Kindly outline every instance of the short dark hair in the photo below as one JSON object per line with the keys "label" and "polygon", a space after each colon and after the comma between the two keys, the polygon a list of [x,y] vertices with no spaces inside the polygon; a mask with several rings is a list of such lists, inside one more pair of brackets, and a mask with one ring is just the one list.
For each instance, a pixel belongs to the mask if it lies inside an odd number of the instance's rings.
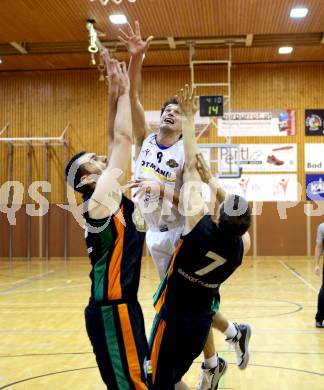
{"label": "short dark hair", "polygon": [[82,151],[82,152],[75,154],[70,160],[65,169],[65,173],[66,179],[70,186],[74,188],[74,190],[81,193],[85,193],[87,190],[87,185],[78,187],[80,183],[81,178],[86,172],[84,167],[83,164],[77,167],[74,177],[69,178],[69,173],[72,166],[76,160],[85,154],[86,154],[86,151]]}
{"label": "short dark hair", "polygon": [[240,196],[231,194],[226,196],[226,198],[220,208],[220,216],[218,225],[220,229],[228,234],[235,236],[242,236],[249,228],[251,224],[251,210],[246,199]]}
{"label": "short dark hair", "polygon": [[161,117],[165,109],[168,105],[173,104],[178,105],[179,103],[178,99],[175,97],[173,97],[165,101],[162,108],[161,109],[160,115]]}

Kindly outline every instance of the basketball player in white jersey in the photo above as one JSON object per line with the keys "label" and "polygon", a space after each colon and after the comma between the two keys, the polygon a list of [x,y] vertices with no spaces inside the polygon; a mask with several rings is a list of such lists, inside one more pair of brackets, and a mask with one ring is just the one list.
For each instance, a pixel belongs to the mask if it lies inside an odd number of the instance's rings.
{"label": "basketball player in white jersey", "polygon": [[[135,33],[129,24],[127,33],[120,29],[121,34],[119,38],[126,46],[131,57],[128,71],[130,80],[130,93],[133,131],[135,142],[137,160],[135,170],[135,181],[133,187],[137,189],[136,196],[140,199],[139,203],[142,214],[147,224],[146,242],[161,279],[164,275],[184,227],[184,218],[178,211],[179,194],[183,181],[184,156],[183,143],[181,139],[182,125],[182,118],[176,98],[166,101],[161,111],[159,132],[155,135],[146,123],[144,110],[140,102],[141,78],[142,63],[153,36],[148,37],[146,41],[142,40],[140,32],[139,23],[135,21]],[[243,369],[247,366],[249,358],[248,344],[251,330],[247,324],[238,325],[229,321],[218,312],[213,319],[213,326],[226,335],[226,340],[235,346],[238,367]],[[210,370],[217,365],[217,355],[214,347],[212,331],[210,333],[204,351],[205,358],[203,366],[202,377],[197,390],[209,389],[211,380]]]}
{"label": "basketball player in white jersey", "polygon": [[182,184],[182,176],[184,164],[184,152],[181,137],[182,120],[177,101],[173,99],[166,101],[161,111],[159,134],[153,134],[145,121],[144,111],[139,99],[141,84],[141,72],[143,57],[153,37],[149,37],[145,42],[141,39],[138,21],[135,23],[136,33],[129,27],[129,35],[120,30],[123,36],[119,38],[125,43],[131,56],[129,68],[129,73],[131,84],[130,90],[133,130],[138,157],[135,168],[135,179],[134,188],[138,189],[134,199],[138,198],[141,211],[147,225],[146,242],[161,280],[164,275],[184,226],[184,217],[179,213],[177,205]]}

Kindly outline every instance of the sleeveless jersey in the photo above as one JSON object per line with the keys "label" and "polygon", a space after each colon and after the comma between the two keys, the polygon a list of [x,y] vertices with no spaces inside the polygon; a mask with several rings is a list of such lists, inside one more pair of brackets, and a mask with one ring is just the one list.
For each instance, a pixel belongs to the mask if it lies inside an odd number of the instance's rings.
{"label": "sleeveless jersey", "polygon": [[162,308],[168,312],[205,313],[207,314],[211,312],[214,301],[218,296],[219,285],[225,281],[235,270],[242,263],[243,253],[243,242],[241,237],[235,237],[222,232],[212,220],[210,216],[206,215],[201,220],[190,233],[182,237],[179,242],[165,277],[154,297],[156,310],[159,312]]}
{"label": "sleeveless jersey", "polygon": [[[127,198],[123,196],[118,214],[111,217],[100,219],[91,219],[86,211],[84,215],[86,221],[85,228],[85,237],[92,268],[90,275],[91,281],[91,295],[90,302],[97,304],[109,304],[136,301],[139,282],[142,252],[145,234],[137,231],[132,219],[132,215],[134,211],[134,203]],[[124,219],[126,226],[122,223],[121,215]]]}
{"label": "sleeveless jersey", "polygon": [[[160,148],[156,141],[156,134],[150,134],[144,141],[138,158],[135,167],[135,179],[142,177],[164,185],[172,187],[175,191],[180,191],[183,181],[182,177],[184,166],[184,156],[183,141],[179,140],[173,145],[164,149]],[[179,212],[176,206],[169,201],[159,199],[159,196],[151,196],[139,202],[140,210],[148,226],[149,230],[163,231],[175,228],[184,225],[184,218]]]}

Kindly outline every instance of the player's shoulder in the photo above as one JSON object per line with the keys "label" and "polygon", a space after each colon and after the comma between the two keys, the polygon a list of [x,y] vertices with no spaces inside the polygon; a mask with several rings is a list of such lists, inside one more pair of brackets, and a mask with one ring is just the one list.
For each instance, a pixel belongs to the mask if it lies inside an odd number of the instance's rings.
{"label": "player's shoulder", "polygon": [[144,139],[143,143],[152,145],[156,146],[156,135],[155,133],[151,133]]}

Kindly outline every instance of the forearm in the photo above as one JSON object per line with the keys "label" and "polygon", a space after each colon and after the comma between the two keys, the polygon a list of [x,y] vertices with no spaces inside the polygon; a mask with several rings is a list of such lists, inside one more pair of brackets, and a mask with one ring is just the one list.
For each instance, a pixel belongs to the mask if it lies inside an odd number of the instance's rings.
{"label": "forearm", "polygon": [[139,99],[140,94],[141,90],[141,75],[143,59],[143,54],[138,54],[140,55],[133,56],[131,57],[128,69],[128,72],[130,80],[130,96],[131,100],[138,99]]}
{"label": "forearm", "polygon": [[219,187],[218,186],[217,196],[216,194],[218,202],[221,203],[225,200],[226,196],[226,193],[223,188]]}
{"label": "forearm", "polygon": [[132,117],[133,133],[136,145],[141,145],[145,137],[146,131],[147,126],[145,120],[145,113],[140,101],[141,83],[142,83],[141,76],[143,58],[142,54],[136,56],[132,56],[130,62],[128,70],[130,81],[130,97]]}
{"label": "forearm", "polygon": [[129,93],[126,93],[118,97],[117,110],[115,119],[114,130],[114,142],[115,144],[121,141],[126,140],[132,143],[132,130],[131,113]]}
{"label": "forearm", "polygon": [[189,116],[184,116],[182,122],[182,130],[184,147],[185,157],[186,166],[190,169],[196,165],[196,156],[199,152],[195,136],[194,115]]}
{"label": "forearm", "polygon": [[118,96],[113,95],[109,91],[108,102],[108,151],[109,149],[108,157],[110,156],[112,147],[113,147],[114,137],[114,125],[116,117]]}
{"label": "forearm", "polygon": [[321,244],[316,244],[315,248],[315,252],[314,257],[315,266],[319,266],[320,261],[322,253],[323,253],[323,245]]}
{"label": "forearm", "polygon": [[215,207],[218,208],[221,203],[225,200],[226,194],[226,193],[221,186],[220,188],[217,178],[213,176],[209,181],[208,184],[212,192],[212,197],[214,200],[213,205],[214,209],[213,212],[215,211]]}

